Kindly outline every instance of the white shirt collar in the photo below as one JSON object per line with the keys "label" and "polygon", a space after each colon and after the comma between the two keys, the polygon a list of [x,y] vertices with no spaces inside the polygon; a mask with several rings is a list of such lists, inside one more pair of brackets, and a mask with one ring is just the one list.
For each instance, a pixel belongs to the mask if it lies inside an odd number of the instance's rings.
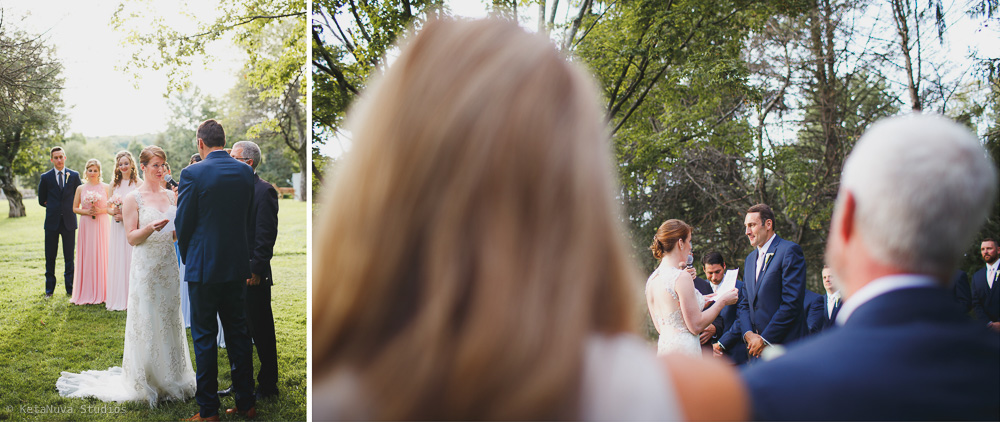
{"label": "white shirt collar", "polygon": [[762,256],[766,253],[776,236],[776,233],[772,233],[771,237],[769,238],[767,242],[760,247],[758,249],[758,256]]}
{"label": "white shirt collar", "polygon": [[986,267],[988,272],[991,271],[996,272],[1000,266],[1000,259],[998,259],[992,264],[987,264]]}
{"label": "white shirt collar", "polygon": [[828,294],[828,301],[831,302],[832,302],[841,297],[841,292],[839,291],[837,291],[831,294]]}
{"label": "white shirt collar", "polygon": [[872,281],[857,291],[850,297],[845,299],[836,320],[836,324],[840,326],[844,325],[855,310],[865,303],[879,296],[893,291],[911,288],[926,287],[932,287],[937,285],[934,279],[926,275],[908,274],[893,274],[895,275],[885,276]]}

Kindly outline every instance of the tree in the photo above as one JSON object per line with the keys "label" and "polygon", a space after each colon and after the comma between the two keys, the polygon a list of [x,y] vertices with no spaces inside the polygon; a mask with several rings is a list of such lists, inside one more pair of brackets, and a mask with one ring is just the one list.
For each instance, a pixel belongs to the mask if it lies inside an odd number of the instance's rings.
{"label": "tree", "polygon": [[55,59],[53,50],[38,36],[30,35],[9,26],[2,21],[2,11],[0,11],[0,185],[9,202],[9,217],[23,217],[27,213],[15,180],[15,175],[32,173],[40,171],[48,154],[41,146],[46,140],[56,136],[60,133],[63,120],[61,90],[63,82],[61,77],[62,65]]}
{"label": "tree", "polygon": [[289,118],[284,125],[266,119],[256,131],[265,131],[280,128],[288,135],[286,145],[298,158],[303,177],[302,190],[307,188],[308,139],[305,127],[305,92],[304,76],[306,61],[306,4],[304,0],[229,0],[220,2],[220,14],[215,20],[199,21],[195,33],[185,32],[166,24],[164,19],[149,9],[149,1],[134,0],[120,4],[112,20],[114,27],[127,34],[127,42],[135,48],[132,59],[124,69],[135,74],[138,69],[147,68],[165,71],[169,80],[168,93],[187,87],[188,68],[196,57],[207,58],[206,46],[229,36],[247,52],[248,59],[243,76],[257,89],[262,101],[280,97],[288,107]]}

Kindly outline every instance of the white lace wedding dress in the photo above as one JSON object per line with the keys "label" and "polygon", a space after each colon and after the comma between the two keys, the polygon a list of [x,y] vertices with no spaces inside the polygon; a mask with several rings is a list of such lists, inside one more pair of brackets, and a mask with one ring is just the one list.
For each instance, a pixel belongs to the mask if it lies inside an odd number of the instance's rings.
{"label": "white lace wedding dress", "polygon": [[[669,353],[680,353],[695,356],[702,356],[699,335],[691,333],[684,321],[675,287],[676,280],[681,273],[680,269],[666,267],[665,269],[657,268],[648,278],[645,289],[650,315],[659,335],[657,346],[657,356]],[[699,310],[704,308],[705,299],[700,292],[694,290]]]}
{"label": "white lace wedding dress", "polygon": [[[129,280],[128,303],[122,366],[103,371],[91,370],[79,374],[63,372],[55,385],[62,397],[94,397],[103,401],[147,401],[152,407],[159,401],[188,399],[194,396],[196,388],[195,374],[189,353],[187,338],[182,319],[178,285],[180,278],[171,232],[166,229],[155,231],[142,243],[133,248]],[[173,221],[176,209],[172,196],[170,206],[164,211],[144,206],[141,193],[137,191],[133,193],[138,205],[139,228],[159,219],[167,218]]]}

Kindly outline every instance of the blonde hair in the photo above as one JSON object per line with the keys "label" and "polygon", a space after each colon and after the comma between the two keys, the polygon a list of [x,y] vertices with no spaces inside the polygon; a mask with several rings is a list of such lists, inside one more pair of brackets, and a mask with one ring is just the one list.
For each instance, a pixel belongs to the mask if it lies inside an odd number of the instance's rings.
{"label": "blonde hair", "polygon": [[584,345],[589,335],[636,331],[635,301],[638,278],[623,236],[605,122],[591,78],[567,61],[546,39],[527,33],[513,23],[490,20],[469,21],[431,20],[412,39],[351,116],[353,147],[330,188],[319,218],[314,264],[313,352],[318,376],[354,375],[365,398],[386,399],[367,410],[371,419],[561,419],[577,417]]}
{"label": "blonde hair", "polygon": [[132,169],[130,173],[129,182],[131,184],[138,184],[138,178],[137,174],[139,170],[136,165],[133,155],[128,150],[118,151],[115,158],[114,173],[112,187],[118,187],[122,181],[123,176],[119,168],[119,162],[122,157],[128,157],[128,159]]}
{"label": "blonde hair", "polygon": [[95,158],[92,158],[87,161],[84,168],[86,170],[90,168],[92,166],[96,166],[98,170],[99,174],[99,181],[103,182],[102,168],[101,164],[99,160]]}

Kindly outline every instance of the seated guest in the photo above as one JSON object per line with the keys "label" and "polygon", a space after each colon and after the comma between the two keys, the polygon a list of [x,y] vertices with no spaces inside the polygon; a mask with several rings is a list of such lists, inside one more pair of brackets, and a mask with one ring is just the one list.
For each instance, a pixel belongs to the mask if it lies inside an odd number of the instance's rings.
{"label": "seated guest", "polygon": [[996,171],[976,136],[964,126],[937,115],[915,114],[876,122],[858,142],[845,163],[828,239],[826,257],[845,300],[836,318],[837,328],[789,347],[784,355],[744,370],[743,375],[750,391],[754,419],[764,420],[1000,420],[1000,337],[965,317],[949,297],[948,284],[964,249],[982,225],[996,198]]}
{"label": "seated guest", "polygon": [[[716,326],[717,332],[713,339],[713,346],[715,354],[728,356],[735,364],[741,365],[747,362],[746,344],[741,340],[742,332],[739,328],[737,306],[726,306],[720,313]],[[717,292],[724,278],[727,268],[723,256],[718,251],[712,251],[702,257],[703,268],[713,293]],[[744,292],[744,283],[740,280],[736,280],[736,287],[739,293],[738,301],[742,299]]]}
{"label": "seated guest", "polygon": [[826,294],[817,298],[815,304],[821,311],[817,316],[810,315],[809,324],[810,333],[818,333],[833,326],[842,303],[840,293],[836,287],[833,278],[832,271],[828,265],[824,265],[822,272],[822,276],[823,284]]}
{"label": "seated guest", "polygon": [[981,254],[987,265],[975,273],[972,278],[972,296],[973,310],[977,320],[986,324],[995,331],[1000,332],[1000,283],[1000,259],[998,259],[998,246],[996,240],[987,237],[981,243]]}
{"label": "seated guest", "polygon": [[[698,357],[656,358],[648,343],[638,336],[636,289],[639,279],[621,223],[610,144],[595,85],[585,72],[561,55],[545,37],[527,33],[515,23],[497,20],[460,21],[432,20],[424,24],[370,88],[350,117],[353,142],[317,216],[313,289],[313,417],[317,420],[671,420],[704,418],[741,419],[745,403],[738,377],[727,366]],[[727,397],[721,406],[713,393]]]}

